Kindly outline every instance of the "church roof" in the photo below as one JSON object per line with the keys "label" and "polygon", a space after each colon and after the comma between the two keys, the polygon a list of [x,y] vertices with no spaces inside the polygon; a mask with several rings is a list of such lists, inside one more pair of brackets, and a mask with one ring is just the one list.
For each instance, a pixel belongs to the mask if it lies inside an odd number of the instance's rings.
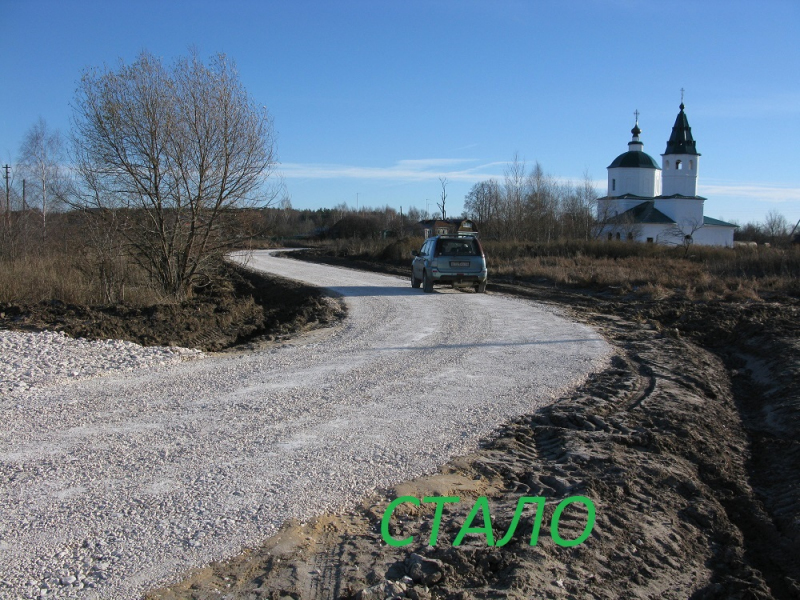
{"label": "church roof", "polygon": [[657,196],[656,199],[690,199],[703,200],[707,200],[707,198],[698,195],[692,196],[677,193],[668,196],[664,195]]}
{"label": "church roof", "polygon": [[645,224],[675,224],[674,220],[655,208],[653,201],[645,201],[609,220],[616,223]]}
{"label": "church roof", "polygon": [[620,155],[610,164],[608,168],[615,168],[619,167],[632,168],[643,168],[656,169],[660,170],[660,168],[654,159],[649,155],[642,151],[629,151]]}
{"label": "church roof", "polygon": [[664,155],[676,154],[693,155],[699,155],[696,149],[696,143],[692,136],[691,130],[684,109],[683,101],[680,105],[680,111],[677,117],[671,133]]}
{"label": "church roof", "polygon": [[704,226],[715,226],[730,227],[734,227],[738,228],[740,226],[730,223],[709,217],[704,216]]}

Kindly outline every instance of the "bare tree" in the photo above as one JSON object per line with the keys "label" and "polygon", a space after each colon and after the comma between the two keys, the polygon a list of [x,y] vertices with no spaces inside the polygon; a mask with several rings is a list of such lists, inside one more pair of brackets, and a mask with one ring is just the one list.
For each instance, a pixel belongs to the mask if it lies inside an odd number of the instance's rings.
{"label": "bare tree", "polygon": [[545,173],[539,162],[536,161],[528,174],[524,185],[523,208],[524,214],[523,221],[527,239],[546,242],[552,241],[556,236],[556,229],[558,217],[559,202],[562,191],[551,176]]}
{"label": "bare tree", "polygon": [[595,215],[598,202],[598,193],[593,181],[588,170],[584,171],[582,182],[575,187],[576,210],[579,215],[580,226],[577,219],[575,226],[575,237],[588,240],[593,237],[593,229],[595,225]]}
{"label": "bare tree", "polygon": [[504,174],[503,198],[501,205],[501,218],[506,236],[513,240],[520,240],[523,236],[524,200],[526,192],[526,166],[524,161],[515,153],[513,162],[506,167]]}
{"label": "bare tree", "polygon": [[28,131],[25,136],[20,151],[20,165],[26,178],[33,182],[32,190],[35,201],[41,211],[42,239],[46,238],[47,224],[47,216],[53,205],[63,198],[65,191],[62,164],[64,160],[64,146],[61,136],[58,131],[53,131],[49,129],[44,119],[40,118]]}
{"label": "bare tree", "polygon": [[440,177],[439,180],[441,184],[442,188],[441,197],[441,202],[437,203],[442,215],[442,220],[446,220],[446,212],[445,208],[447,196],[446,187],[448,182],[446,177]]}
{"label": "bare tree", "polygon": [[[133,255],[167,293],[180,298],[191,294],[194,285],[210,274],[237,238],[235,228],[228,217],[234,209],[268,204],[275,197],[265,184],[275,162],[273,130],[270,115],[247,94],[232,63],[221,53],[205,65],[194,52],[169,66],[145,51],[131,65],[120,64],[117,70],[91,68],[82,75],[74,103],[74,161],[83,185],[76,204],[84,208],[127,210],[128,216],[123,233],[134,250]],[[109,214],[99,209],[92,214]]]}
{"label": "bare tree", "polygon": [[494,232],[496,215],[500,199],[500,189],[498,183],[493,179],[489,179],[475,184],[465,198],[465,210],[468,216],[477,221],[480,227],[480,231],[486,235],[490,235]]}
{"label": "bare tree", "polygon": [[694,236],[696,232],[704,227],[704,223],[702,219],[698,220],[692,219],[690,220],[685,220],[660,234],[659,239],[660,242],[682,247],[684,248],[684,258],[688,257],[690,249],[694,243]]}
{"label": "bare tree", "polygon": [[771,243],[775,243],[787,235],[789,228],[788,222],[784,216],[776,210],[770,210],[767,214],[764,225],[765,232],[770,238]]}

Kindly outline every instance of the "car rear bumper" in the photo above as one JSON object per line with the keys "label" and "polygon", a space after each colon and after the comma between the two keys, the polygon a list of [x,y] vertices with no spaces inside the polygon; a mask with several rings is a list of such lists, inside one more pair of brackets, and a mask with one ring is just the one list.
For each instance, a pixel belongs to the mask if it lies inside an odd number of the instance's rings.
{"label": "car rear bumper", "polygon": [[485,282],[487,278],[487,272],[472,274],[450,274],[433,272],[433,279],[435,283],[448,283],[457,285],[462,284],[464,285]]}

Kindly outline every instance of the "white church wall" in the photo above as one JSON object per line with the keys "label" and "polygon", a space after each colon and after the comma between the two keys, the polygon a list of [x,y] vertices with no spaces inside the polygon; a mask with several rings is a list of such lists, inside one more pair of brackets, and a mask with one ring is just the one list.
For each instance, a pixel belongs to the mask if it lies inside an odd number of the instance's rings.
{"label": "white church wall", "polygon": [[662,158],[662,183],[663,195],[668,195],[679,194],[687,196],[695,196],[697,192],[698,170],[698,156],[694,155],[664,155]]}
{"label": "white church wall", "polygon": [[617,241],[632,241],[644,243],[664,243],[668,236],[666,234],[668,228],[661,224],[631,224],[629,225],[608,225],[603,228],[598,236],[600,240]]}
{"label": "white church wall", "polygon": [[[659,224],[636,224],[625,226],[606,226],[599,235],[599,239],[603,240],[624,241],[634,241],[642,243],[653,243],[666,246],[678,246],[683,245],[686,233],[681,231],[673,225]],[[710,226],[703,226],[692,234],[692,244],[713,246],[734,247],[733,234],[734,228],[730,227]]]}
{"label": "white church wall", "polygon": [[691,233],[691,229],[695,228],[703,223],[703,209],[704,201],[697,199],[687,199],[656,199],[654,204],[655,208],[670,218],[681,226],[687,233]]}
{"label": "white church wall", "polygon": [[734,245],[734,227],[712,226],[705,226],[694,233],[693,238],[695,243],[703,245],[733,247]]}
{"label": "white church wall", "polygon": [[640,235],[638,241],[648,243],[657,243],[664,244],[666,226],[659,224],[646,224],[641,226]]}
{"label": "white church wall", "polygon": [[597,210],[597,217],[599,221],[604,221],[622,213],[642,203],[642,198],[625,199],[609,198],[608,197],[598,199]]}
{"label": "white church wall", "polygon": [[598,204],[598,217],[602,220],[621,214],[634,207],[642,203],[642,199],[611,199],[606,201],[602,204]]}
{"label": "white church wall", "polygon": [[653,197],[661,194],[661,172],[655,169],[641,168],[616,167],[608,170],[608,196],[620,196],[626,194],[632,194],[645,197]]}

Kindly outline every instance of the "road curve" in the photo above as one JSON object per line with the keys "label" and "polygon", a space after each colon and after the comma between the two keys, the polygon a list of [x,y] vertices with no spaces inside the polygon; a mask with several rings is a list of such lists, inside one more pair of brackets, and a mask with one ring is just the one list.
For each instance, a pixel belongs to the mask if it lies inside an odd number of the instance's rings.
{"label": "road curve", "polygon": [[252,268],[326,287],[343,296],[349,310],[344,325],[291,344],[251,353],[210,355],[204,359],[85,381],[42,386],[0,398],[0,598],[11,598],[48,592],[48,596],[134,598],[185,569],[231,555],[273,533],[288,518],[301,518],[351,505],[370,491],[431,471],[452,456],[468,451],[502,422],[541,407],[606,363],[611,349],[595,331],[536,303],[495,294],[474,294],[438,288],[431,295],[411,288],[407,279],[279,258],[260,251],[234,257]]}

